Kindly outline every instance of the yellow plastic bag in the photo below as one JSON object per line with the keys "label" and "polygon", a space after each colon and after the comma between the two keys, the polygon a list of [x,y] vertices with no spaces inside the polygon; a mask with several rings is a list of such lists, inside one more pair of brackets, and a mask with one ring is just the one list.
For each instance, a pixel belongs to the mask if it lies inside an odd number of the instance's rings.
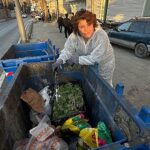
{"label": "yellow plastic bag", "polygon": [[97,128],[86,128],[82,130],[81,130],[79,135],[87,145],[91,148],[98,148],[99,147],[98,136],[98,132]]}
{"label": "yellow plastic bag", "polygon": [[90,126],[87,122],[87,120],[85,120],[83,114],[79,114],[81,115],[78,115],[68,119],[68,120],[65,121],[62,127],[62,131],[69,130],[75,133],[79,134],[80,130],[82,130],[82,129],[90,127]]}

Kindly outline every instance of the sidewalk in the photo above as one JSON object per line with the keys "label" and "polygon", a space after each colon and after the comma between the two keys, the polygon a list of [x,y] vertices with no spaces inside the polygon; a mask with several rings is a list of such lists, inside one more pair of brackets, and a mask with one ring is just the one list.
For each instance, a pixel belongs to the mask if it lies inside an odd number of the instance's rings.
{"label": "sidewalk", "polygon": [[62,33],[60,33],[58,27],[57,29],[57,24],[56,22],[48,23],[38,22],[33,24],[33,29],[31,39],[30,41],[33,42],[40,40],[44,40],[49,38],[52,42],[52,43],[56,45],[57,48],[61,48],[59,49],[62,50],[64,46],[65,40],[66,42],[65,35],[62,31]]}

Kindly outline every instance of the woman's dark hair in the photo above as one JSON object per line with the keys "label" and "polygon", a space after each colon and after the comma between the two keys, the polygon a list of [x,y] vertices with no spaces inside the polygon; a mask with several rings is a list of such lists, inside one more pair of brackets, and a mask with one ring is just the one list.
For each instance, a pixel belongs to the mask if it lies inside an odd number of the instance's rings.
{"label": "woman's dark hair", "polygon": [[79,32],[78,27],[79,20],[81,20],[85,19],[89,25],[93,24],[94,28],[98,26],[97,25],[96,15],[89,11],[84,9],[80,9],[82,10],[77,11],[74,17],[74,23],[73,24],[74,28],[74,32],[75,34],[79,34],[80,36]]}

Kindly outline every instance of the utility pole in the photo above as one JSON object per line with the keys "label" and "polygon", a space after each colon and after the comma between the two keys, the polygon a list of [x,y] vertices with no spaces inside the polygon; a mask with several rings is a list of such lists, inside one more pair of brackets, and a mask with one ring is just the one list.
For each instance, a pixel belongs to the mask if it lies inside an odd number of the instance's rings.
{"label": "utility pole", "polygon": [[48,21],[48,13],[47,2],[44,0],[44,7],[45,17],[45,21]]}
{"label": "utility pole", "polygon": [[47,4],[46,0],[41,0],[41,7],[43,11],[45,16],[44,19],[46,22],[48,19],[48,11]]}
{"label": "utility pole", "polygon": [[58,0],[56,0],[57,4],[57,19],[59,16],[59,4]]}
{"label": "utility pole", "polygon": [[15,9],[17,21],[19,31],[21,39],[22,42],[26,43],[27,41],[26,33],[25,30],[23,20],[21,14],[21,9],[20,5],[19,0],[15,0]]}
{"label": "utility pole", "polygon": [[106,23],[107,16],[107,12],[109,0],[105,0],[104,13],[104,17],[103,22]]}

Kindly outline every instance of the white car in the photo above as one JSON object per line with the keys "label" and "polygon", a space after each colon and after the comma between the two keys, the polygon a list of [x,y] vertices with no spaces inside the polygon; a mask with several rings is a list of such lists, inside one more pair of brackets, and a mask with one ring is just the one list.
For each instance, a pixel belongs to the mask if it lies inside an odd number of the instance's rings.
{"label": "white car", "polygon": [[41,16],[40,15],[36,15],[35,18],[37,20],[41,20]]}
{"label": "white car", "polygon": [[22,14],[23,19],[24,18],[27,18],[27,14]]}

